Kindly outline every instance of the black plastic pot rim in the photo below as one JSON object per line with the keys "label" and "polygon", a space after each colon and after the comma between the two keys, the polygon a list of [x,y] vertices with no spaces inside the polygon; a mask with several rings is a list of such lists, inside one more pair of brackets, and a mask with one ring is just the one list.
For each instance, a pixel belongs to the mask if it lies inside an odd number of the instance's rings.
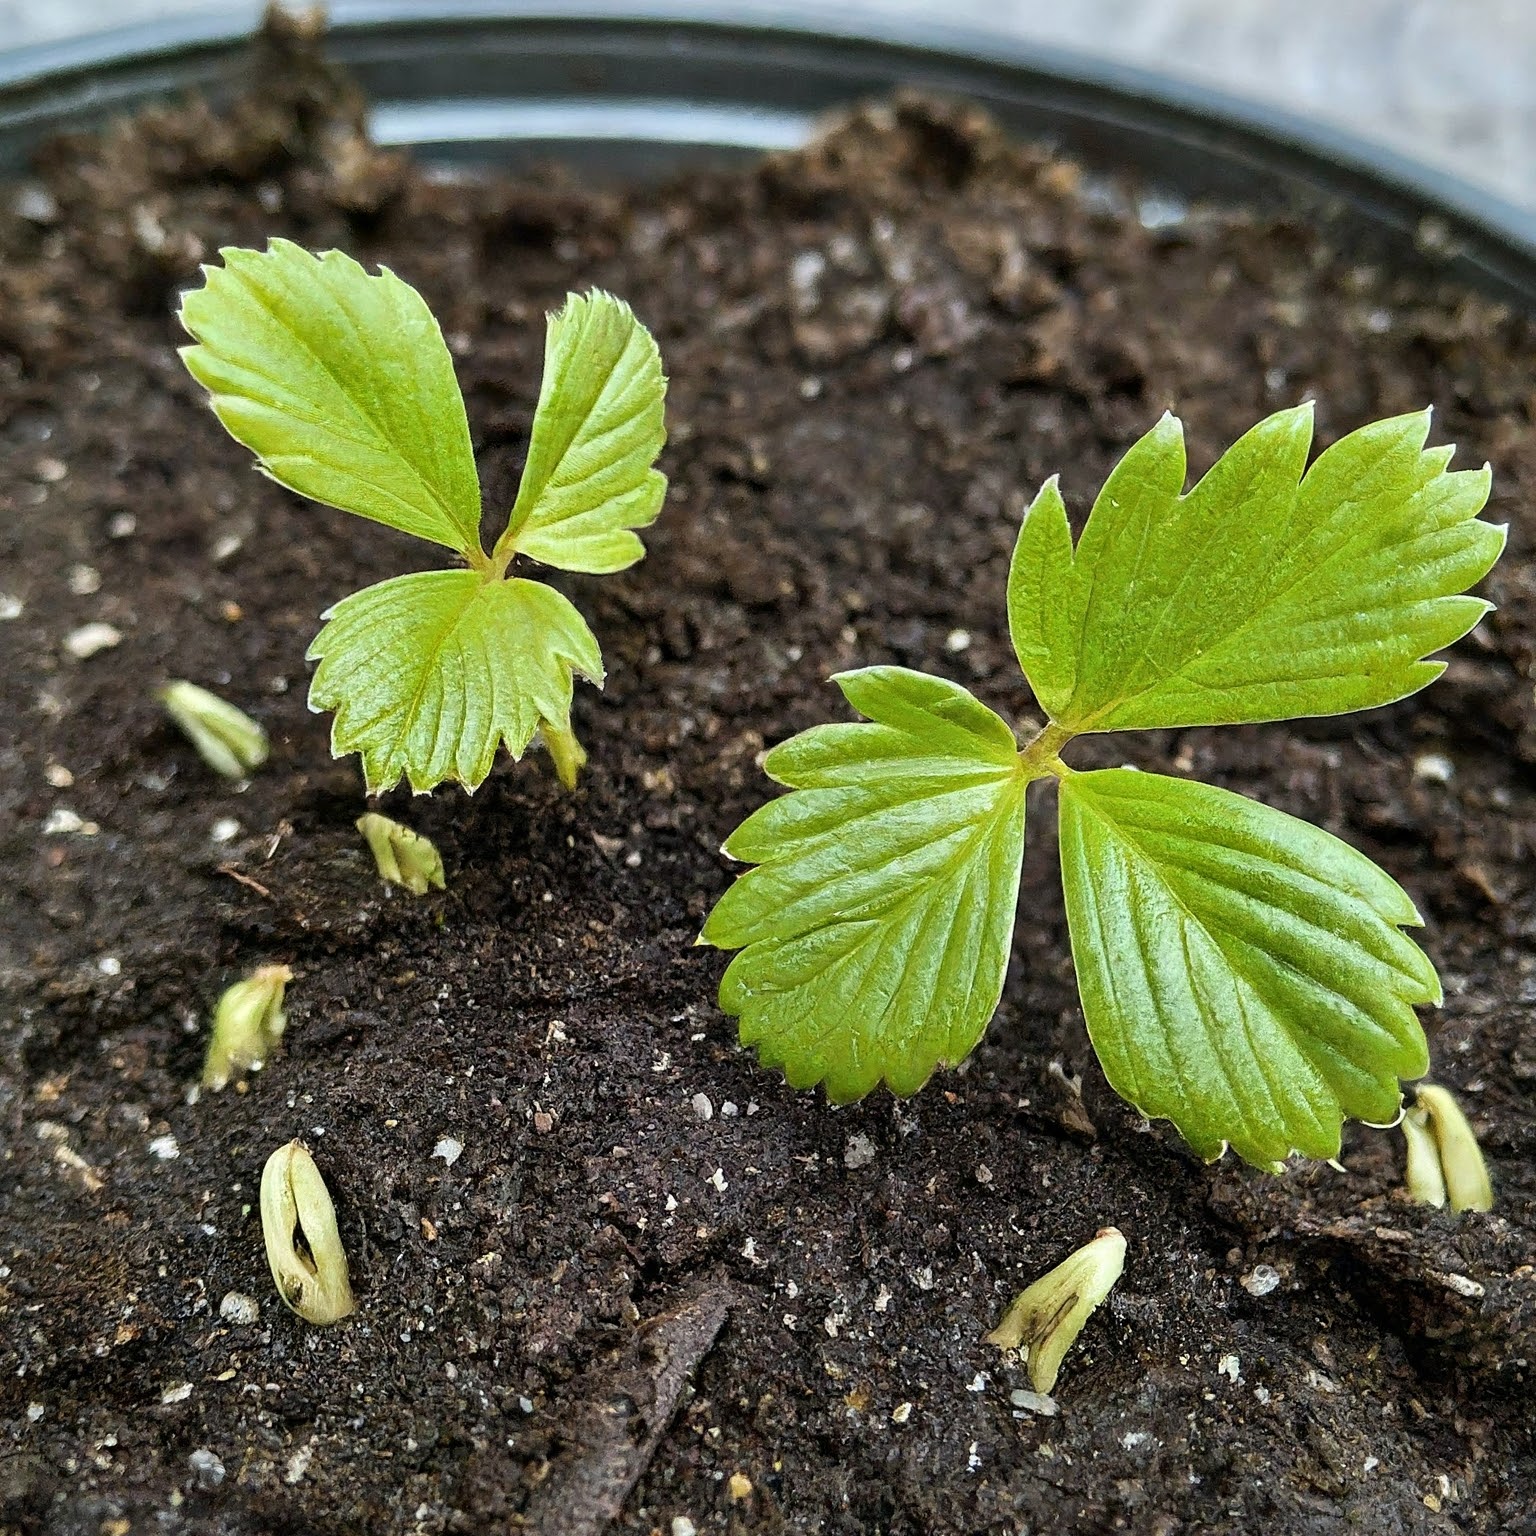
{"label": "black plastic pot rim", "polygon": [[[329,8],[331,34],[339,41],[419,28],[424,35],[458,26],[492,23],[679,29],[690,35],[796,42],[801,48],[857,46],[899,62],[900,57],[1017,72],[1124,103],[1150,104],[1172,129],[1209,142],[1227,134],[1275,149],[1317,169],[1319,182],[1348,197],[1351,182],[1445,213],[1453,223],[1484,237],[1523,272],[1513,280],[1493,261],[1484,263],[1499,286],[1536,294],[1536,211],[1518,206],[1465,179],[1331,124],[1165,74],[1014,36],[1002,30],[885,12],[876,5],[746,0],[456,0],[447,7],[428,0],[336,0]],[[199,53],[214,56],[238,49],[259,26],[260,5],[241,4],[0,52],[0,106],[22,98],[97,109],[112,94],[102,85],[111,70]],[[520,103],[510,116],[507,103],[454,104],[458,128],[481,112],[480,138],[602,140],[622,120],[624,135],[667,139],[676,105],[638,83],[634,97]],[[713,121],[691,102],[696,124],[689,140],[754,149],[789,148],[808,133],[813,114],[721,108]],[[393,120],[386,106],[376,123],[382,141],[432,143],[431,111],[419,105]]]}

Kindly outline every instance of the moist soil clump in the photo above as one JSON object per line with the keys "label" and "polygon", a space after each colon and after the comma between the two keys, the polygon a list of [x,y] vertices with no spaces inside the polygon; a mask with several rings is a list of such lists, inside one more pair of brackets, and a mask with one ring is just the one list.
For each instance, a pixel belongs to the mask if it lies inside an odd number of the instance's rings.
{"label": "moist soil clump", "polygon": [[[801,152],[652,188],[593,190],[555,172],[516,180],[448,175],[370,145],[355,97],[296,40],[269,35],[234,106],[182,105],[53,145],[0,211],[0,542],[3,546],[3,1186],[0,1190],[0,1529],[20,1532],[975,1531],[1530,1531],[1536,1472],[1529,1417],[1536,1320],[1533,881],[1536,465],[1529,320],[1422,273],[1407,278],[1340,248],[1312,215],[1194,207],[1176,222],[1138,217],[1140,188],[1096,179],[962,108],[906,99],[852,112]],[[1468,1105],[1492,1165],[1498,1209],[1461,1218],[1406,1203],[1397,1133],[1350,1127],[1340,1168],[1207,1166],[1108,1092],[1084,1036],[1059,890],[1050,789],[1034,792],[1015,947],[1004,1002],[974,1058],[904,1103],[881,1093],[841,1111],[757,1068],[711,1000],[725,959],[693,941],[731,874],[720,842],[772,789],[756,765],[764,746],[843,711],[829,673],[889,661],[962,680],[1023,727],[1035,708],[1007,644],[1003,580],[1023,505],[1053,471],[1079,514],[1119,454],[1169,405],[1184,417],[1197,471],[1262,414],[1315,395],[1320,440],[1430,401],[1461,465],[1494,464],[1493,518],[1512,525],[1489,616],[1423,695],[1342,720],[1080,740],[1073,762],[1198,775],[1324,825],[1375,858],[1414,895],[1448,996],[1429,1018],[1436,1075]],[[669,497],[642,564],[614,578],[550,577],[588,614],[610,669],[606,691],[579,688],[574,721],[592,762],[569,795],[540,754],[500,766],[478,794],[389,795],[382,806],[437,841],[450,888],[420,901],[382,886],[353,823],[364,806],[356,761],[329,758],[326,721],[305,711],[306,649],[322,609],[361,585],[435,562],[430,547],[300,500],[253,473],[177,360],[176,298],[219,247],[277,236],[387,264],[426,294],[456,355],[492,520],[510,506],[537,394],[546,310],[588,284],[626,296],[657,335],[670,376]],[[361,1310],[342,1326],[308,1328],[276,1300],[255,1205],[267,1154],[296,1135],[312,1149],[335,1197]],[[1015,1291],[1108,1223],[1128,1236],[1126,1275],[1067,1360],[1053,1405],[983,1338]],[[210,1006],[224,985],[263,962],[294,968],[283,1052],[240,1090],[194,1096]],[[241,790],[213,777],[161,715],[153,690],[186,676],[251,711],[272,734],[273,759]],[[82,659],[68,640],[89,623],[119,638]]]}

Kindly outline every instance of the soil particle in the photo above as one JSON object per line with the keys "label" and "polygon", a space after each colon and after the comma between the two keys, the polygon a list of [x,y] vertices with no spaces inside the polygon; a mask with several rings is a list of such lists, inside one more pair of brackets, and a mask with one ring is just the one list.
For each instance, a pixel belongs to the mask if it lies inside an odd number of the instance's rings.
{"label": "soil particle", "polygon": [[[1341,248],[1314,212],[1182,207],[1009,141],[972,110],[907,100],[854,111],[804,151],[658,188],[591,192],[561,174],[465,180],[369,145],[355,98],[290,39],[269,36],[234,107],[167,107],[46,150],[31,181],[0,198],[0,664],[4,1184],[0,1191],[0,1529],[73,1533],[593,1531],[1531,1531],[1530,1369],[1536,1346],[1536,898],[1533,328],[1526,316]],[[882,1095],[840,1111],[758,1069],[711,1002],[723,960],[692,941],[731,876],[719,843],[771,790],[756,764],[764,746],[840,712],[828,673],[892,661],[956,677],[1022,724],[1036,709],[1008,648],[1002,585],[1022,507],[1053,471],[1078,515],[1121,451],[1169,405],[1183,415],[1197,471],[1261,414],[1312,395],[1323,443],[1370,418],[1435,403],[1435,437],[1496,470],[1492,517],[1512,527],[1490,614],[1426,694],[1356,718],[1084,740],[1077,761],[1199,775],[1323,824],[1382,862],[1419,903],[1447,1002],[1430,1017],[1436,1073],[1466,1103],[1493,1166],[1498,1208],[1462,1218],[1405,1202],[1399,1137],[1356,1126],[1338,1168],[1205,1166],[1110,1094],[1088,1048],[1071,976],[1048,791],[1034,801],[1013,962],[1000,1012],[972,1060],[903,1104]],[[539,758],[501,765],[473,800],[448,790],[408,807],[446,862],[449,891],[418,900],[382,885],[356,829],[361,782],[305,707],[305,649],[322,609],[360,585],[431,563],[426,547],[285,494],[224,436],[177,359],[176,295],[219,248],[281,236],[387,263],[426,293],[457,357],[489,508],[510,504],[537,394],[544,311],[589,283],[628,296],[658,336],[670,376],[669,500],[642,564],[614,578],[551,577],[591,618],[611,675],[575,707],[592,763],[571,795]],[[272,1296],[255,1200],[265,1157],[302,1136],[335,1196],[360,1312],[336,1328],[307,1328]],[[1069,1354],[1050,1410],[983,1337],[1021,1287],[1110,1223],[1129,1238],[1124,1280]],[[283,1052],[238,1089],[194,1095],[209,1008],[227,983],[262,963],[293,967]],[[250,711],[272,738],[272,760],[241,789],[211,775],[154,702],[167,677],[189,677]],[[68,640],[97,625],[120,638],[76,660]]]}

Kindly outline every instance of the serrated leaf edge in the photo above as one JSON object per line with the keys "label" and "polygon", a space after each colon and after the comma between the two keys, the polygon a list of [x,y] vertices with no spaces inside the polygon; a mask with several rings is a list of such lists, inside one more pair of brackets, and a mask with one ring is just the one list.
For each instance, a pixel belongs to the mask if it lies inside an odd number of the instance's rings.
{"label": "serrated leaf edge", "polygon": [[[334,760],[356,755],[363,773],[367,795],[374,798],[393,791],[403,779],[409,784],[413,797],[429,795],[444,783],[455,783],[471,798],[490,775],[497,751],[505,749],[514,762],[520,762],[534,740],[542,733],[538,726],[527,743],[515,748],[505,735],[498,732],[490,754],[491,765],[483,776],[472,783],[454,772],[428,783],[419,784],[405,764],[392,782],[371,779],[362,746],[343,744],[337,739],[343,727],[341,707],[316,701],[316,687],[321,670],[317,667],[306,696],[306,707],[312,715],[331,714],[330,747]],[[598,649],[598,672],[591,672],[577,660],[561,653],[560,659],[573,678],[580,677],[602,692],[607,678]],[[320,616],[322,627],[311,642],[304,659],[323,663],[326,655],[314,649],[324,635],[324,628],[348,599],[370,590],[366,586],[327,607]],[[411,575],[468,574],[451,568],[435,568],[420,572],[408,572],[384,581],[408,579]],[[514,578],[482,575],[481,588],[499,583],[510,584]],[[530,586],[543,587],[563,598],[551,585],[528,578],[514,579]],[[478,590],[465,606],[466,610],[479,595]],[[585,623],[584,616],[570,604],[572,610]],[[565,724],[569,728],[569,711]]]}

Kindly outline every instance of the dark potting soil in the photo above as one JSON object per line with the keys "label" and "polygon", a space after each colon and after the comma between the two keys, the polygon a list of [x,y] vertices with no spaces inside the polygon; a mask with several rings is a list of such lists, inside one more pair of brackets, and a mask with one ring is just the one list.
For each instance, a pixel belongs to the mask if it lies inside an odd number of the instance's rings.
{"label": "dark potting soil", "polygon": [[[1138,218],[1137,189],[1097,182],[963,109],[907,101],[855,112],[803,153],[629,193],[586,190],[567,178],[456,180],[367,144],[355,100],[288,41],[268,39],[248,98],[223,115],[193,104],[53,146],[0,214],[0,408],[4,1046],[0,1269],[0,1530],[24,1532],[563,1532],[625,1531],[1532,1531],[1531,1357],[1536,1344],[1535,707],[1536,339],[1530,322],[1428,276],[1401,278],[1339,250],[1313,218],[1196,208],[1175,223]],[[1260,415],[1314,395],[1321,439],[1429,401],[1463,465],[1490,459],[1511,548],[1487,587],[1499,604],[1424,695],[1344,720],[1081,740],[1073,760],[1199,775],[1326,825],[1380,861],[1419,902],[1448,998],[1429,1018],[1436,1074],[1468,1104],[1499,1188],[1495,1213],[1458,1217],[1405,1202],[1397,1133],[1351,1128],[1341,1168],[1206,1166],[1110,1095],[1089,1049],[1073,987],[1048,791],[1037,792],[1007,995],[976,1056],[905,1103],[881,1093],[840,1112],[757,1068],[711,1000],[724,958],[692,942],[731,874],[718,844],[772,790],[755,763],[765,744],[844,712],[827,674],[892,661],[957,677],[1022,725],[1033,711],[1004,627],[1005,565],[1024,503],[1052,471],[1080,513],[1117,456],[1169,405],[1184,416],[1197,469]],[[456,354],[490,509],[510,504],[537,394],[545,310],[588,283],[628,296],[659,338],[670,376],[669,500],[641,565],[615,578],[551,577],[590,616],[612,676],[575,705],[592,764],[569,795],[540,756],[501,765],[481,791],[384,802],[442,848],[450,890],[420,902],[381,886],[356,831],[361,780],[305,706],[305,650],[322,608],[360,585],[434,561],[428,547],[295,498],[252,472],[176,359],[175,297],[219,246],[280,235],[387,263],[426,293]],[[294,1135],[311,1146],[336,1198],[361,1310],[342,1326],[309,1328],[276,1301],[253,1203],[266,1155]],[[1018,1288],[1110,1222],[1130,1241],[1124,1281],[1066,1360],[1054,1411],[1013,1403],[1026,1375],[981,1339]],[[242,1091],[189,1097],[220,987],[264,961],[294,967],[284,1052]],[[214,687],[267,725],[274,757],[243,791],[214,778],[161,716],[152,690],[173,675]],[[88,622],[114,626],[121,642],[78,660],[66,640]],[[220,1313],[229,1292],[260,1302],[254,1323]]]}

